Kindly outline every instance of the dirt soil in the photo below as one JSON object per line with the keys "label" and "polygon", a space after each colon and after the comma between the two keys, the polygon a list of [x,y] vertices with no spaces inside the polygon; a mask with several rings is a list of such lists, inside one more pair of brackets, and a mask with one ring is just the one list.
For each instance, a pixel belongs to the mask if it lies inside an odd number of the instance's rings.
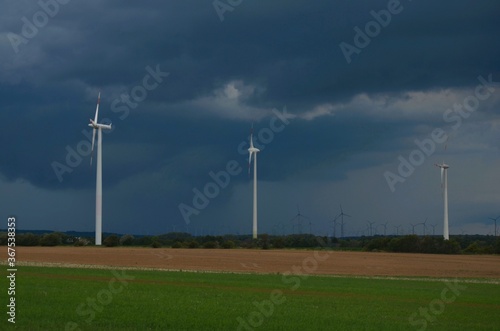
{"label": "dirt soil", "polygon": [[448,278],[453,277],[482,278],[500,278],[500,257],[488,255],[448,255],[360,252],[344,252],[295,250],[199,249],[176,249],[85,247],[16,247],[16,257],[18,262],[51,263],[66,265],[87,265],[121,267],[153,268],[179,270],[269,273],[300,272],[310,274],[371,276],[416,276]]}

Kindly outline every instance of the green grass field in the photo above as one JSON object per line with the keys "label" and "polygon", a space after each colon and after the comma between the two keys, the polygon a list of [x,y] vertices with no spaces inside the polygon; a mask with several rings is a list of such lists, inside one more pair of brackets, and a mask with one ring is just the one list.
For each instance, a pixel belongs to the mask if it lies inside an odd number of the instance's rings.
{"label": "green grass field", "polygon": [[[313,276],[198,273],[160,271],[79,269],[36,267],[19,267],[16,277],[16,325],[7,322],[8,315],[4,314],[3,326],[19,330],[500,330],[500,284],[442,282],[438,280],[409,280],[346,278]],[[8,286],[4,272],[2,284],[6,290]],[[5,309],[8,298],[2,294]]]}

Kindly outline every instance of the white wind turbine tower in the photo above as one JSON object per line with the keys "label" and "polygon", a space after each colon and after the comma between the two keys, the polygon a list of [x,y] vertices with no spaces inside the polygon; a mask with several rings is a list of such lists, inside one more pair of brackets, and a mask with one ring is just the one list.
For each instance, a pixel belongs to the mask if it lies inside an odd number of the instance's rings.
{"label": "white wind turbine tower", "polygon": [[448,216],[448,202],[447,181],[447,170],[449,167],[449,165],[445,164],[443,160],[443,163],[439,164],[434,164],[441,169],[441,183],[443,190],[444,205],[443,234],[444,240],[449,240]]}
{"label": "white wind turbine tower", "polygon": [[253,190],[253,232],[252,230],[253,239],[257,239],[257,153],[261,151],[253,146],[253,126],[251,130],[250,141],[250,147],[248,148],[249,156],[248,172],[250,175],[250,167],[252,159],[252,154],[254,157],[254,167]]}
{"label": "white wind turbine tower", "polygon": [[[97,150],[97,162],[96,185],[96,218],[95,241],[96,245],[102,245],[102,129],[111,130],[111,124],[107,125],[98,123],[98,115],[100,99],[100,92],[98,98],[95,116],[94,120],[90,119],[90,123],[89,126],[93,128],[92,147],[92,153],[93,155],[95,139],[96,131],[98,131]],[[92,154],[90,164],[92,165]]]}

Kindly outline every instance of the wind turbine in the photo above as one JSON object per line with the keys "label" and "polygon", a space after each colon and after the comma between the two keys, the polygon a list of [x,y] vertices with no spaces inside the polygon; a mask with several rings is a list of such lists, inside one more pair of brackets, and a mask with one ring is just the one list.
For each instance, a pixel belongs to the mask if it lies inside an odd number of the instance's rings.
{"label": "wind turbine", "polygon": [[338,216],[342,217],[341,218],[341,238],[345,237],[344,236],[344,218],[343,218],[344,216],[351,217],[350,215],[344,213],[342,207],[340,203],[340,208],[341,212]]}
{"label": "wind turbine", "polygon": [[436,224],[431,224],[430,225],[433,229],[432,234],[434,237],[435,233],[435,230]]}
{"label": "wind turbine", "polygon": [[100,94],[99,92],[95,116],[94,120],[90,119],[90,123],[89,126],[93,128],[92,145],[92,153],[90,163],[92,166],[92,161],[95,142],[96,130],[98,134],[97,143],[97,161],[96,184],[96,218],[95,241],[96,245],[102,245],[102,129],[111,130],[111,124],[107,125],[98,123],[98,115],[100,99]]}
{"label": "wind turbine", "polygon": [[261,151],[253,146],[253,140],[253,126],[252,126],[250,138],[250,146],[248,149],[249,155],[248,172],[250,175],[250,167],[252,159],[252,156],[254,156],[254,167],[253,190],[253,239],[257,239],[257,153]]}
{"label": "wind turbine", "polygon": [[338,215],[332,220],[333,224],[333,238],[336,238],[336,222],[339,216],[340,218],[340,215]]}
{"label": "wind turbine", "polygon": [[415,226],[419,224],[415,224],[411,223],[410,224],[412,228],[412,232],[413,236],[415,233]]}
{"label": "wind turbine", "polygon": [[[297,220],[297,225],[299,233],[300,235],[301,233],[301,224],[302,226],[301,218],[309,219],[306,216],[301,214],[300,211],[298,203],[297,205],[297,215],[291,219],[292,223],[294,220]],[[292,225],[293,227],[293,222]]]}
{"label": "wind turbine", "polygon": [[384,227],[384,236],[386,236],[386,234],[387,226],[388,222],[380,224]]}
{"label": "wind turbine", "polygon": [[426,223],[428,219],[427,216],[425,220],[425,221],[421,223],[419,223],[423,225],[423,235],[425,236],[427,225],[426,227]]}
{"label": "wind turbine", "polygon": [[494,230],[495,238],[497,235],[497,220],[500,219],[500,216],[496,217],[498,218],[490,218],[488,219],[493,220],[495,225]]}
{"label": "wind turbine", "polygon": [[375,225],[375,223],[373,220],[372,222],[368,221],[367,222],[369,225],[370,236],[374,236],[373,235],[372,227],[374,223]]}
{"label": "wind turbine", "polygon": [[435,166],[439,167],[441,170],[441,182],[443,190],[444,206],[443,228],[443,234],[444,240],[449,240],[448,216],[448,202],[447,181],[447,170],[449,166],[443,162],[443,163],[439,164],[435,164]]}

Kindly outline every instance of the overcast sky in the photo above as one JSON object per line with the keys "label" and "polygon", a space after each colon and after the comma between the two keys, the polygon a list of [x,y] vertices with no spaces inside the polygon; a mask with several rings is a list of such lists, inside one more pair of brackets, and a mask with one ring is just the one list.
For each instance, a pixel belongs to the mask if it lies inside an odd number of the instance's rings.
{"label": "overcast sky", "polygon": [[[252,233],[252,174],[248,175],[248,140],[252,124],[258,153],[259,233],[281,234],[301,231],[332,235],[332,219],[343,210],[352,217],[345,217],[344,235],[369,235],[368,222],[375,222],[372,233],[423,233],[424,225],[414,225],[427,220],[427,233],[442,234],[443,204],[439,163],[448,163],[450,234],[493,234],[493,217],[500,216],[500,26],[498,1],[435,1],[279,0],[267,1],[243,0],[123,1],[11,0],[0,3],[0,132],[3,149],[0,176],[1,206],[5,221],[10,214],[18,217],[17,229],[31,229],[95,231],[95,167],[90,167],[90,118],[94,118],[97,96],[101,92],[100,121],[113,124],[113,131],[103,134],[103,232],[158,234],[174,231],[188,231],[194,234]],[[298,226],[297,211],[306,216]]]}

